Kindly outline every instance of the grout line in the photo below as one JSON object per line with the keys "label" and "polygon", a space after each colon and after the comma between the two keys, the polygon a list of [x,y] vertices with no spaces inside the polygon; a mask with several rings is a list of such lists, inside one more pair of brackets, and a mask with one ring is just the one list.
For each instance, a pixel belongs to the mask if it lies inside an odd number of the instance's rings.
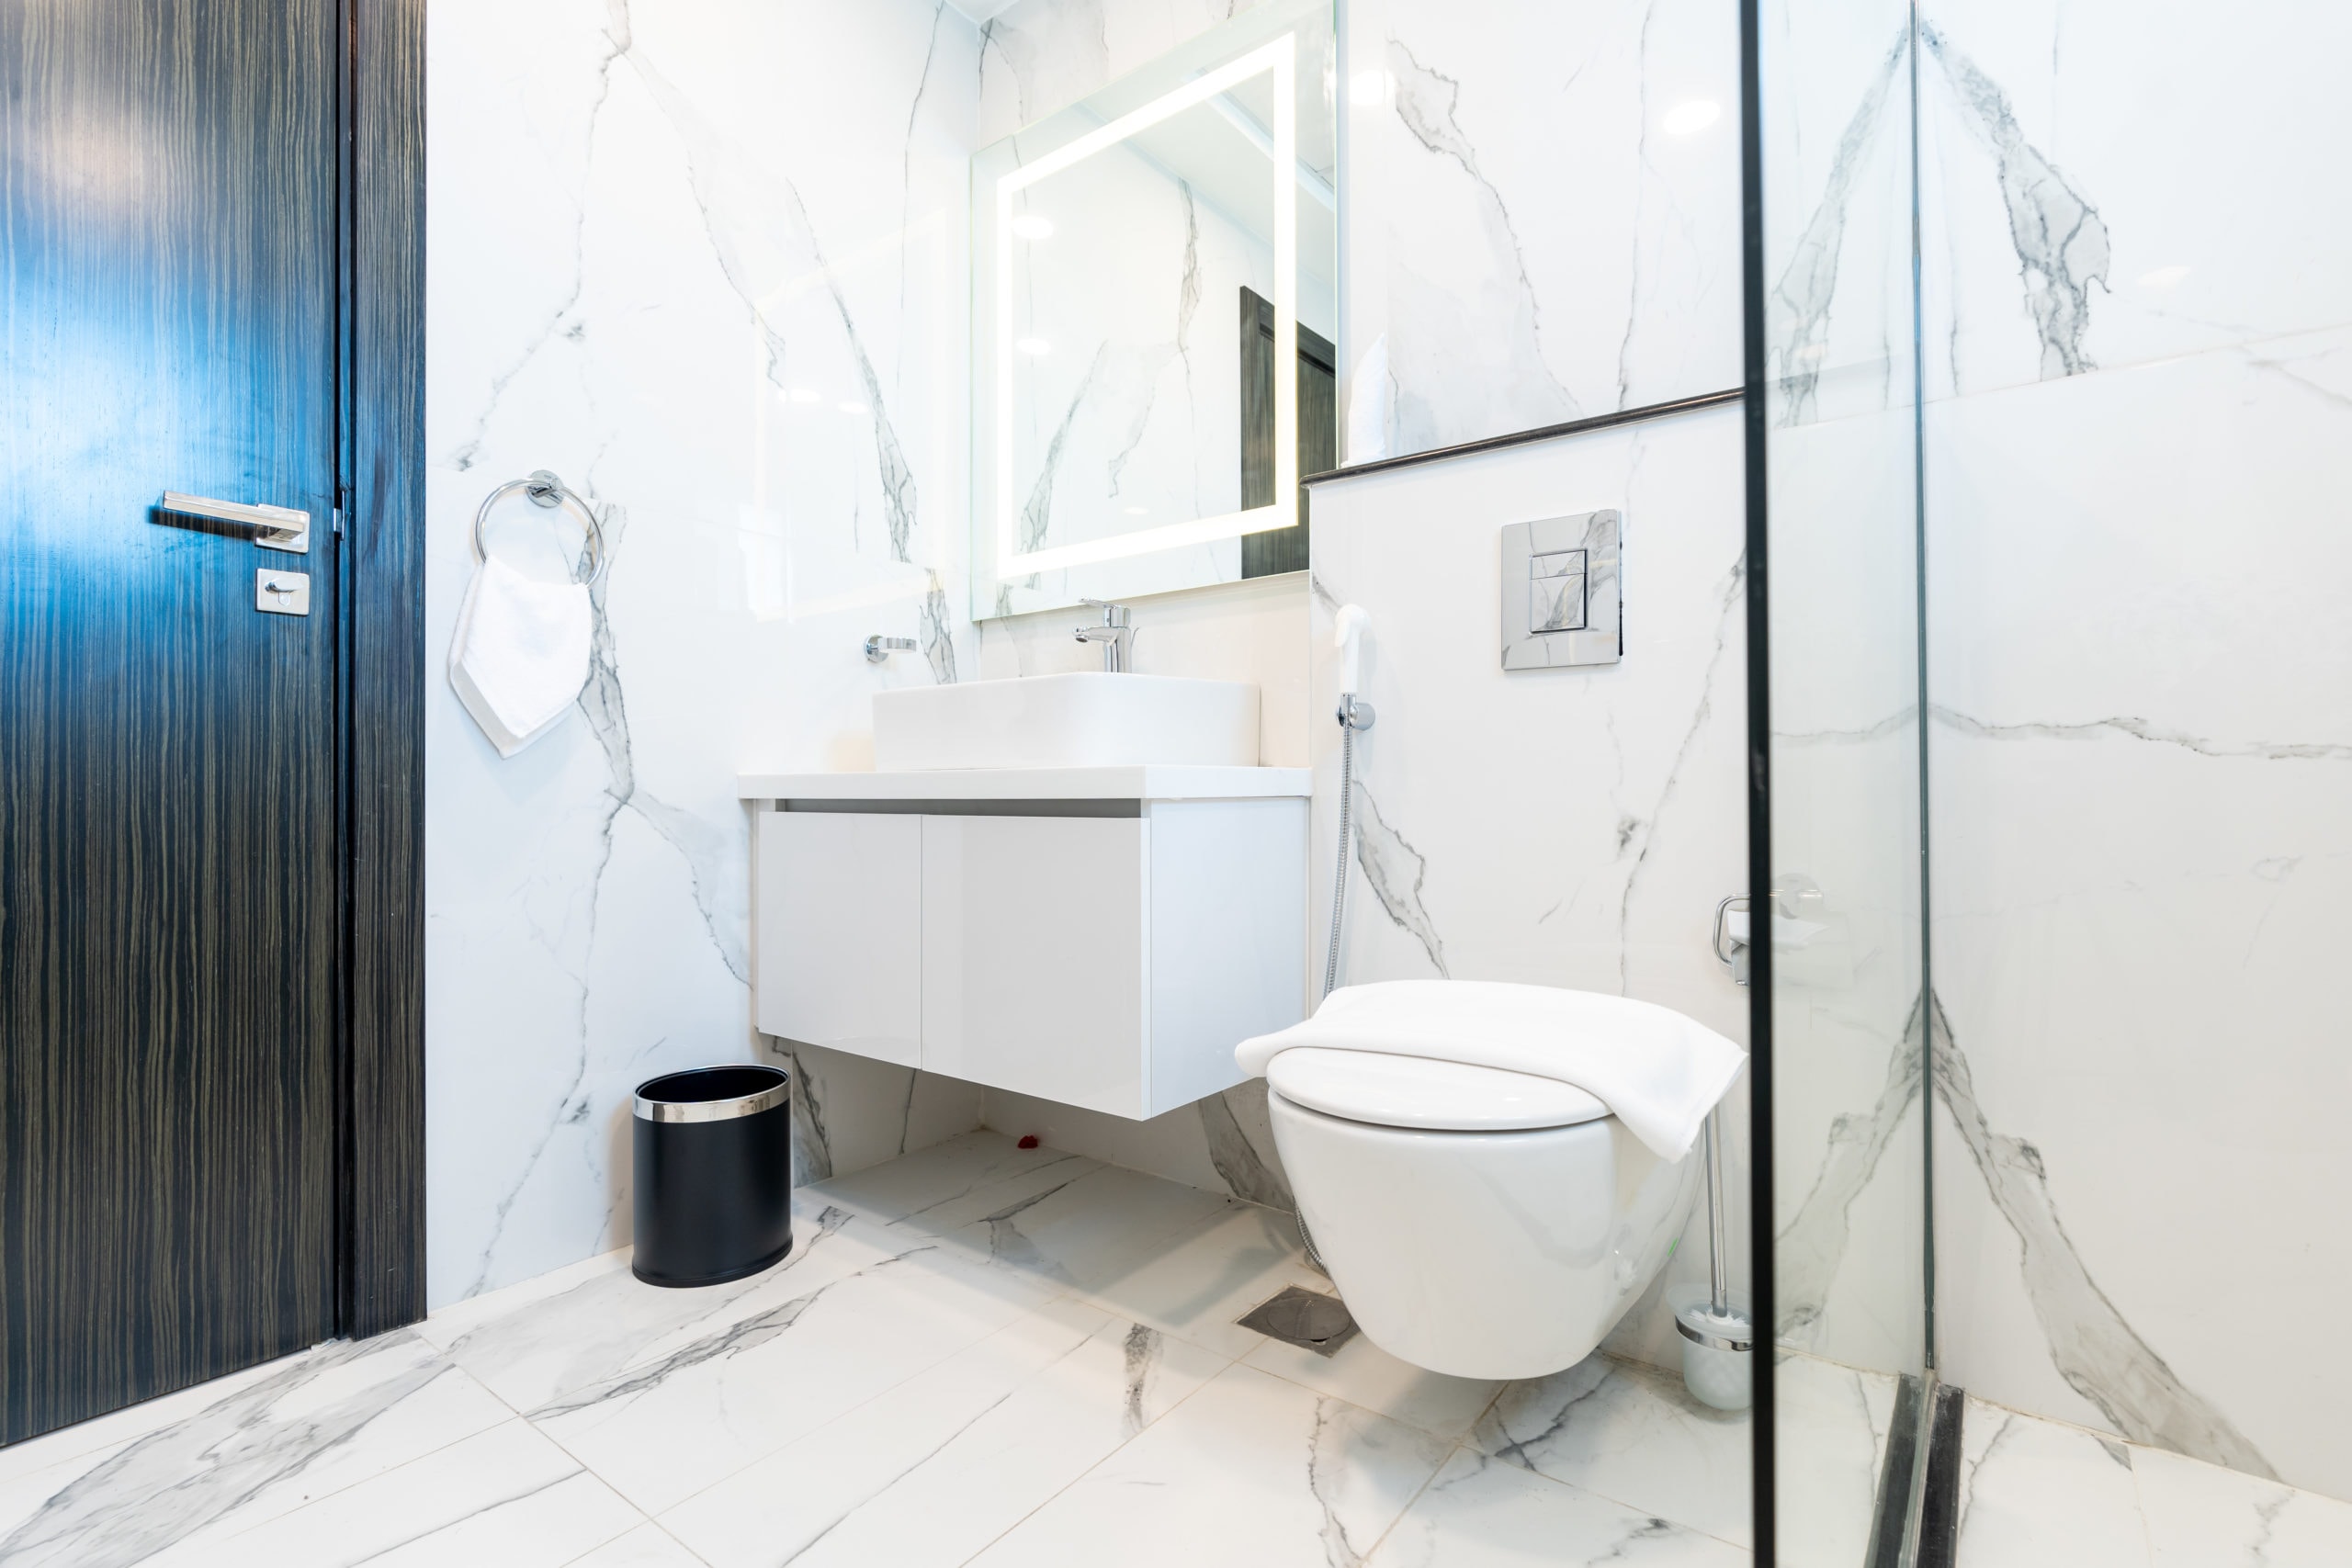
{"label": "grout line", "polygon": [[1165,1411],[1111,1448],[1077,1475],[1045,1497],[959,1562],[973,1562],[1059,1498],[1073,1490],[1139,1438],[1175,1414],[1199,1393],[1241,1363],[1238,1360],[1229,1360],[1225,1367],[1204,1379]]}
{"label": "grout line", "polygon": [[[1465,1442],[1457,1441],[1445,1454],[1399,1510],[1388,1522],[1371,1544],[1361,1555],[1360,1562],[1369,1563],[1374,1559],[1396,1529],[1412,1511],[1436,1481],[1468,1446]],[[1483,1466],[1487,1457],[1482,1454],[1480,1458]]]}

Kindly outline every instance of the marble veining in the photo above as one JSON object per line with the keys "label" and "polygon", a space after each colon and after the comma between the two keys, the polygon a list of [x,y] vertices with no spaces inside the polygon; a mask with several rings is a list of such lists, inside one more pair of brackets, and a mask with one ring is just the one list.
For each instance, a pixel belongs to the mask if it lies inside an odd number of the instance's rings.
{"label": "marble veining", "polygon": [[1356,863],[1381,910],[1396,928],[1408,933],[1419,945],[1430,964],[1441,977],[1450,977],[1442,942],[1421,897],[1428,870],[1426,857],[1385,818],[1368,784],[1359,777],[1354,784]]}
{"label": "marble veining", "polygon": [[2025,1285],[2059,1373],[2126,1437],[2263,1477],[2275,1476],[2268,1461],[2220,1410],[2184,1383],[2158,1352],[2131,1327],[2109,1297],[2096,1283],[2059,1216],[2041,1153],[2028,1141],[1993,1132],[1976,1100],[1971,1071],[1939,1003],[1931,1009],[1930,1036],[1938,1093],[2001,1215],[2018,1235]]}
{"label": "marble veining", "polygon": [[[1692,1563],[1746,1560],[1680,1506],[1724,1510],[1734,1492],[1694,1483],[1677,1393],[1664,1377],[1596,1358],[1604,1393],[1555,1418],[1556,1389],[1432,1379],[1359,1341],[1338,1359],[1293,1360],[1232,1321],[1285,1283],[1314,1279],[1284,1216],[991,1134],[973,1133],[801,1193],[796,1253],[767,1274],[706,1291],[661,1290],[637,1282],[617,1253],[455,1304],[415,1330],[317,1351],[8,1450],[0,1472],[0,1559],[14,1563],[234,1562],[241,1568],[308,1568],[372,1560],[683,1564],[1101,1563],[1488,1562],[1495,1522],[1575,1521],[1569,1562],[1604,1562],[1611,1544],[1710,1543]],[[1471,1428],[1489,1405],[1512,1434],[1510,1461],[1488,1460]],[[1563,1476],[1599,1456],[1594,1488]]]}
{"label": "marble veining", "polygon": [[1996,154],[2000,186],[2030,310],[2041,343],[2041,373],[2044,378],[2078,374],[2096,367],[2084,347],[2093,283],[2105,287],[2112,264],[2109,231],[2098,210],[2075,190],[2042,154],[2027,141],[2007,95],[1931,24],[1921,24],[1920,38],[1967,112],[1970,125]]}
{"label": "marble veining", "polygon": [[[526,0],[518,6],[436,12],[430,39],[434,269],[428,287],[428,642],[446,637],[469,563],[465,527],[489,479],[548,465],[592,498],[608,537],[582,716],[510,763],[495,761],[438,684],[428,717],[428,1036],[433,1051],[430,1299],[443,1304],[606,1249],[628,1235],[627,1092],[642,1077],[765,1050],[747,1026],[749,836],[731,783],[746,736],[778,737],[798,766],[854,766],[875,688],[967,674],[975,634],[964,609],[966,384],[944,347],[966,339],[964,214],[980,46],[978,31],[937,0],[906,0],[792,18],[769,8]],[[976,1090],[794,1052],[802,1174],[850,1169],[978,1123]],[[858,647],[872,631],[915,637],[921,653],[870,667]],[[501,524],[521,543],[538,524],[526,509]]]}

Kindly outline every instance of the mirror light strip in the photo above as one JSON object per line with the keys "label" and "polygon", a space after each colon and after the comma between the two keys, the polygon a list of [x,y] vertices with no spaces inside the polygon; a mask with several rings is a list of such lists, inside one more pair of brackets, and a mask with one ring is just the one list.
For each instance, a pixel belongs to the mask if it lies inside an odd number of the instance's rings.
{"label": "mirror light strip", "polygon": [[[997,576],[1007,577],[1121,558],[1295,525],[1298,502],[1296,334],[1296,164],[1295,38],[1288,33],[998,179],[996,207],[996,444]],[[1261,73],[1272,74],[1274,113],[1272,173],[1274,207],[1275,502],[1270,506],[1129,533],[1099,540],[1021,553],[1018,545],[1012,455],[1012,204],[1016,192]]]}

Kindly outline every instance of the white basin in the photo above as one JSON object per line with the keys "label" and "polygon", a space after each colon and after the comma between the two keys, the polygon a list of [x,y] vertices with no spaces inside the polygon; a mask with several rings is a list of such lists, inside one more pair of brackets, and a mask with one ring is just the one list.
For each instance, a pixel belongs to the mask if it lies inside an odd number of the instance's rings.
{"label": "white basin", "polygon": [[1260,716],[1260,689],[1250,683],[1108,672],[1075,672],[1029,678],[898,689],[876,694],[872,703],[876,772],[999,768],[1069,768],[1146,764],[1257,765]]}

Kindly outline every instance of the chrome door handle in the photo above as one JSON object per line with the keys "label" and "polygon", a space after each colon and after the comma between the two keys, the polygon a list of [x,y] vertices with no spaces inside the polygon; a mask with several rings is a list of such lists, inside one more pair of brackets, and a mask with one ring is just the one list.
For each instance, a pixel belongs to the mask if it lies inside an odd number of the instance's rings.
{"label": "chrome door handle", "polygon": [[250,504],[165,491],[158,507],[164,512],[233,524],[255,530],[254,542],[264,547],[293,553],[309,553],[311,517],[309,512],[261,504]]}

